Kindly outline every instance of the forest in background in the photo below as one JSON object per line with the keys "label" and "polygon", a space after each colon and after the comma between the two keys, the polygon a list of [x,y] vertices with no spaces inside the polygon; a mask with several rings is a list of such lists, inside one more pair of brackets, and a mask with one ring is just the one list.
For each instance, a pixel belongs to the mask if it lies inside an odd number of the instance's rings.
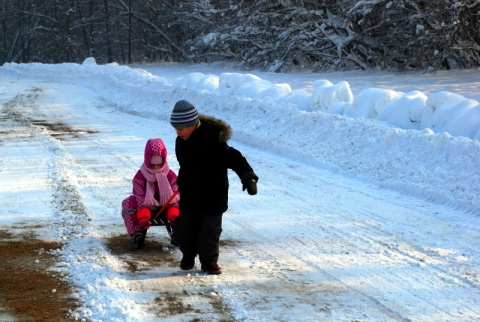
{"label": "forest in background", "polygon": [[25,0],[0,0],[1,40],[0,63],[10,62],[23,63],[39,62],[44,63],[82,62],[86,57],[94,57],[98,63],[118,62],[122,64],[168,62],[224,62],[248,69],[256,69],[280,72],[303,70],[318,72],[327,71],[380,69],[394,71],[418,70],[431,71],[446,69],[473,68],[480,66],[480,0],[366,0],[360,1],[304,0]]}

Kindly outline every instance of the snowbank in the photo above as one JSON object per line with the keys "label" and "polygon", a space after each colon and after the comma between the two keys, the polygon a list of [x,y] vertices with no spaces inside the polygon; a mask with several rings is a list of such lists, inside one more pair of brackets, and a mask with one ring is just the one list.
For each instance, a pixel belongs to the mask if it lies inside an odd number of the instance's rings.
{"label": "snowbank", "polygon": [[134,69],[114,63],[100,66],[90,59],[83,64],[5,64],[0,71],[24,77],[37,77],[91,88],[106,100],[122,109],[168,121],[172,107],[178,99],[189,99],[199,108],[201,113],[215,116],[226,120],[234,128],[234,138],[262,148],[276,152],[377,184],[454,206],[469,209],[477,213],[480,209],[478,194],[480,190],[480,130],[480,108],[478,102],[453,93],[441,92],[428,97],[418,91],[408,93],[372,88],[363,91],[354,97],[346,80],[335,84],[325,80],[316,81],[312,93],[304,91],[292,91],[288,84],[274,84],[252,74],[230,73],[213,74],[193,73],[177,78],[166,78],[153,75],[142,69]]}

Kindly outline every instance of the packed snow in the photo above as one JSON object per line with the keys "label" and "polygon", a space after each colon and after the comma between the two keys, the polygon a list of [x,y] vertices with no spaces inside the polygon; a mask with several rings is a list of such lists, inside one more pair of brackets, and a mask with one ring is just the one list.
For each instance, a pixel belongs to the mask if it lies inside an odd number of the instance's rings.
{"label": "packed snow", "polygon": [[[0,224],[11,225],[33,220],[47,224],[43,237],[61,240],[65,246],[55,251],[62,259],[55,269],[62,272],[77,289],[70,297],[82,306],[71,317],[93,321],[155,321],[160,315],[152,310],[152,301],[161,294],[184,293],[190,296],[181,299],[196,311],[161,318],[175,320],[215,320],[219,317],[205,309],[213,298],[220,298],[231,319],[242,321],[284,320],[293,321],[332,320],[394,320],[439,321],[480,319],[480,255],[480,198],[480,116],[479,95],[480,75],[477,70],[444,72],[434,75],[415,74],[395,75],[386,73],[278,74],[246,72],[207,65],[122,66],[118,64],[97,65],[91,57],[82,64],[4,64],[0,69],[0,85],[3,129],[0,144],[1,205]],[[220,265],[226,271],[220,276],[206,276],[197,271],[186,273],[175,267],[159,266],[133,276],[125,273],[125,263],[106,248],[104,238],[125,233],[120,213],[120,203],[131,191],[130,181],[142,162],[145,140],[160,136],[167,144],[171,169],[178,170],[173,148],[175,133],[168,122],[172,107],[179,99],[188,99],[203,113],[225,120],[234,129],[230,144],[243,152],[260,178],[258,195],[251,197],[242,192],[238,178],[231,174],[229,210],[225,213],[223,238],[230,243],[221,249]],[[39,126],[43,123],[66,125],[76,134],[66,139],[52,129]],[[160,250],[180,260],[181,253],[167,245]],[[166,238],[160,230],[152,232],[152,238]]]}

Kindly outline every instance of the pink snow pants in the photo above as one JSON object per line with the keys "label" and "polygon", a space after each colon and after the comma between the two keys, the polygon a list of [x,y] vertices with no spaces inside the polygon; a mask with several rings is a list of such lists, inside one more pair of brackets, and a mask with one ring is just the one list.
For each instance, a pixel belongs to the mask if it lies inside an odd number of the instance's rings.
{"label": "pink snow pants", "polygon": [[132,195],[122,201],[122,215],[128,234],[132,236],[137,233],[145,233],[146,229],[145,227],[140,227],[136,213],[138,209],[137,210],[137,205],[136,198]]}

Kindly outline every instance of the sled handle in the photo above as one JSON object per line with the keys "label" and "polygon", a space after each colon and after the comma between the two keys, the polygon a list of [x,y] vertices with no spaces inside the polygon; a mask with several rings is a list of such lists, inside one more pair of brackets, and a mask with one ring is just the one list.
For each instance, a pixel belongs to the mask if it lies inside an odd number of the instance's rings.
{"label": "sled handle", "polygon": [[178,191],[179,193],[178,188],[169,198],[167,201],[161,208],[158,212],[150,221],[151,224],[158,216],[159,216],[161,212],[165,210],[165,209],[170,203],[173,199],[178,193]]}

